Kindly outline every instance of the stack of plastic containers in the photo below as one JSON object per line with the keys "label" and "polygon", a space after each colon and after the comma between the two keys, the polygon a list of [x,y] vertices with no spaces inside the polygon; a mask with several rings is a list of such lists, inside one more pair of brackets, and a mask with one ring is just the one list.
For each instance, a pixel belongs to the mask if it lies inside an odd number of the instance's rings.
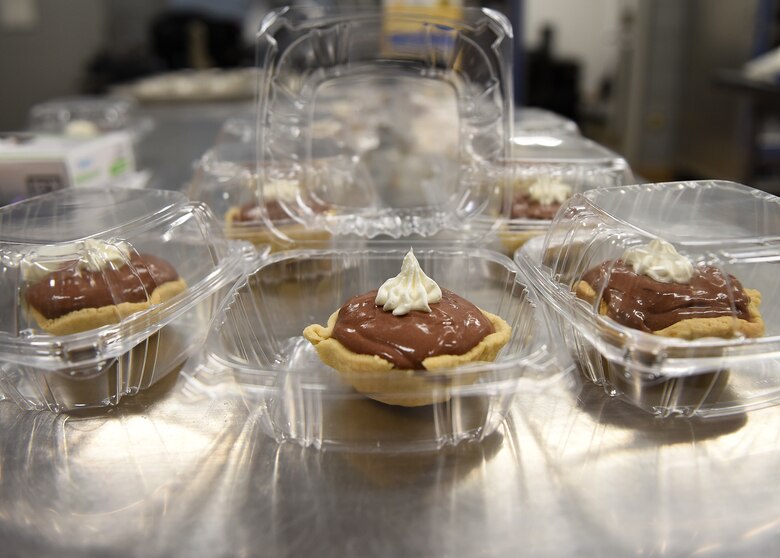
{"label": "stack of plastic containers", "polygon": [[777,403],[780,399],[780,336],[776,300],[780,293],[775,273],[780,257],[780,198],[737,184],[726,182],[687,182],[592,190],[574,196],[557,215],[544,242],[531,242],[516,254],[517,264],[530,276],[532,286],[554,311],[561,334],[587,379],[602,385],[608,394],[618,396],[643,409],[659,415],[718,416]]}
{"label": "stack of plastic containers", "polygon": [[[505,18],[488,10],[466,12],[462,22],[399,13],[359,12],[346,16],[286,9],[267,16],[259,38],[264,78],[259,87],[258,202],[274,199],[290,219],[310,230],[324,230],[332,235],[331,248],[281,251],[260,262],[218,315],[202,356],[188,370],[201,379],[227,371],[235,377],[250,407],[258,410],[263,429],[277,440],[295,440],[303,445],[364,451],[428,450],[470,439],[482,439],[497,430],[518,388],[543,385],[567,376],[566,361],[558,361],[545,320],[525,278],[508,257],[478,248],[500,222],[480,223],[477,217],[502,210],[506,189],[485,179],[490,169],[505,158],[511,127],[511,96],[508,67],[511,30]],[[301,332],[311,324],[322,324],[351,297],[377,289],[385,280],[398,274],[411,245],[426,275],[486,311],[504,318],[512,331],[494,362],[478,362],[429,370],[396,369],[386,373],[367,372],[358,366],[337,371],[323,363]],[[400,183],[396,177],[371,173],[368,180],[353,172],[339,172],[341,161],[365,161],[364,153],[354,143],[334,144],[336,151],[327,158],[318,157],[314,118],[321,92],[331,104],[333,92],[382,85],[394,104],[416,103],[433,88],[447,95],[455,110],[455,153],[426,152],[453,158],[454,168]],[[389,25],[407,28],[420,44],[387,43],[383,30]],[[275,183],[284,178],[298,187],[293,196],[279,196]],[[339,247],[343,235],[363,237],[360,249]],[[453,244],[433,238],[445,230],[456,231],[461,243]],[[284,230],[264,214],[267,228],[284,239]],[[421,146],[430,139],[417,136],[411,140]],[[382,142],[372,156],[384,157]],[[349,384],[362,386],[359,394]]]}
{"label": "stack of plastic containers", "polygon": [[227,243],[212,215],[203,205],[190,203],[180,194],[172,192],[114,189],[69,189],[34,198],[0,209],[0,277],[3,311],[0,326],[0,395],[24,408],[59,411],[114,405],[122,396],[133,394],[176,370],[203,345],[213,314],[238,279],[243,278],[249,247],[244,243]]}

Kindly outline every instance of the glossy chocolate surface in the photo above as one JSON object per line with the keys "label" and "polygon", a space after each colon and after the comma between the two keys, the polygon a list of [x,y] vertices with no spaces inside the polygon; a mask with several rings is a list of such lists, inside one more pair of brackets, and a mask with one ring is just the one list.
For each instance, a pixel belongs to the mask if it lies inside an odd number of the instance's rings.
{"label": "glossy chocolate surface", "polygon": [[142,302],[148,300],[149,295],[160,285],[178,279],[178,274],[173,266],[163,259],[147,254],[131,256],[131,265],[124,265],[116,269],[106,269],[98,271],[91,271],[79,268],[75,265],[51,273],[26,289],[25,298],[28,304],[36,309],[48,319],[53,319],[84,308],[95,308],[127,302]]}
{"label": "glossy chocolate surface", "polygon": [[[263,216],[260,211],[258,204],[254,202],[250,202],[240,207],[240,211],[237,220],[241,222],[263,222]],[[265,203],[266,210],[268,218],[272,221],[282,221],[291,219],[291,217],[278,200],[272,200]],[[316,213],[322,213],[329,209],[327,205],[312,201],[310,201],[310,209]]]}
{"label": "glossy chocolate surface", "polygon": [[442,301],[430,305],[431,312],[412,311],[402,316],[396,316],[375,305],[376,290],[352,298],[340,309],[332,336],[354,353],[376,355],[390,362],[398,369],[423,369],[422,360],[432,356],[465,354],[489,334],[495,331],[491,322],[476,306],[450,291],[442,288]]}
{"label": "glossy chocolate surface", "polygon": [[524,218],[529,219],[549,220],[553,219],[561,205],[558,203],[544,205],[532,199],[528,193],[517,193],[512,200],[511,213],[511,218],[516,219],[520,219]]}
{"label": "glossy chocolate surface", "polygon": [[[259,207],[254,201],[241,206],[238,220],[242,222],[254,222],[263,220]],[[273,221],[285,220],[290,218],[288,214],[277,200],[272,200],[265,204],[268,218]]]}
{"label": "glossy chocolate surface", "polygon": [[750,319],[748,308],[749,299],[738,280],[730,275],[724,275],[719,269],[709,266],[696,266],[694,275],[688,284],[659,282],[647,276],[637,274],[621,260],[605,262],[585,273],[582,278],[598,293],[608,278],[602,297],[607,306],[607,316],[626,326],[648,332],[659,331],[682,320],[692,318],[709,318],[732,316],[746,320]]}

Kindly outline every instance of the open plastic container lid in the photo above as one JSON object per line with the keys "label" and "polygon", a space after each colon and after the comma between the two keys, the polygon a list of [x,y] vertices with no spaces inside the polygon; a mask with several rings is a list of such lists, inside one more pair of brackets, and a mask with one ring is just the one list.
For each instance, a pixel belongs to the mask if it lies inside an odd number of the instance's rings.
{"label": "open plastic container lid", "polygon": [[[640,185],[592,190],[573,196],[557,215],[544,241],[517,252],[516,261],[529,275],[540,296],[607,359],[624,365],[636,373],[667,377],[684,376],[749,362],[773,363],[780,353],[780,318],[772,301],[780,294],[775,270],[780,259],[780,198],[738,184],[716,181]],[[666,305],[647,302],[658,293],[665,293]],[[772,373],[773,380],[765,385],[776,384],[780,377]],[[715,286],[704,285],[702,276]]]}
{"label": "open plastic container lid", "polygon": [[0,326],[0,361],[49,370],[66,370],[74,363],[81,365],[119,356],[243,275],[246,262],[246,245],[226,241],[211,212],[201,204],[192,204],[181,193],[111,188],[93,189],[66,189],[0,208],[0,281],[3,311]]}
{"label": "open plastic container lid", "polygon": [[[276,194],[267,190],[281,178],[299,182],[299,195],[282,205],[291,218],[305,226],[338,234],[356,234],[369,238],[386,235],[396,238],[413,234],[428,236],[447,229],[467,230],[475,236],[485,236],[489,228],[464,226],[482,213],[500,211],[505,191],[488,179],[489,169],[505,158],[512,126],[511,79],[511,26],[504,16],[490,10],[465,10],[459,21],[414,13],[362,9],[348,14],[319,9],[286,8],[270,13],[262,23],[258,38],[260,76],[258,99],[258,205]],[[332,98],[343,95],[353,99],[355,90],[364,91],[369,99],[374,91],[381,91],[393,109],[386,112],[394,116],[379,124],[379,147],[364,153],[357,144],[332,142],[325,154],[315,140],[316,118],[321,99],[332,106]],[[432,95],[453,106],[452,138],[416,133],[414,103],[419,97]],[[458,146],[454,153],[443,152],[438,145],[448,139]],[[331,211],[316,211],[323,205]],[[274,230],[283,239],[284,231]],[[400,29],[408,34],[393,34]]]}

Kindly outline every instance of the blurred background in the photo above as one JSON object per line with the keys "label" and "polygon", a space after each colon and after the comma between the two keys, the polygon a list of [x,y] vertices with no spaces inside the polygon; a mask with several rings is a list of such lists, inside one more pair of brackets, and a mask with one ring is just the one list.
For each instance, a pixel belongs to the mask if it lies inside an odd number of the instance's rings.
{"label": "blurred background", "polygon": [[[773,0],[504,0],[484,4],[508,14],[516,30],[515,82],[517,104],[549,109],[575,121],[586,135],[624,155],[639,176],[654,181],[681,179],[718,178],[735,180],[773,192],[780,192],[780,63],[772,63],[771,51],[780,45],[780,6]],[[253,35],[264,13],[286,2],[257,0],[0,0],[0,130],[24,130],[32,106],[51,99],[79,95],[123,94],[135,97],[144,112],[161,123],[178,122],[178,136],[203,137],[188,150],[166,152],[165,157],[189,165],[213,140],[225,118],[236,112],[236,103],[251,106],[251,95],[237,87],[207,99],[161,98],[152,76],[184,69],[238,69],[254,65]],[[203,104],[196,130],[191,112],[181,112],[181,104],[195,100]],[[139,151],[139,167],[154,164],[160,153]],[[379,1],[359,0],[344,5],[370,5]],[[158,180],[180,180],[162,172]]]}

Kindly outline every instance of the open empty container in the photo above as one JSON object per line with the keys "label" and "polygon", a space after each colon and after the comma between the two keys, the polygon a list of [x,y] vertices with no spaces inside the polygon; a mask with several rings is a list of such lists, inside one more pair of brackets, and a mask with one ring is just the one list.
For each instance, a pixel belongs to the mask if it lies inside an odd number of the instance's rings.
{"label": "open empty container", "polygon": [[780,260],[780,198],[738,184],[718,181],[639,185],[589,191],[572,197],[555,219],[543,243],[533,242],[516,253],[516,262],[528,273],[533,287],[557,315],[562,335],[587,378],[604,386],[605,391],[659,416],[676,415],[716,416],[736,413],[780,402],[780,316],[774,302],[780,293],[775,271]]}
{"label": "open empty container", "polygon": [[[260,409],[259,419],[265,432],[279,441],[292,440],[306,446],[363,451],[426,451],[467,440],[480,440],[498,428],[518,390],[539,390],[567,376],[566,358],[554,355],[546,320],[514,264],[507,258],[490,251],[417,247],[414,252],[426,273],[441,285],[477,305],[480,309],[500,316],[512,327],[509,340],[493,362],[476,362],[435,371],[395,369],[391,372],[369,373],[359,367],[338,371],[322,363],[313,345],[302,336],[303,329],[312,324],[322,324],[351,297],[373,290],[398,272],[409,246],[402,249],[381,245],[360,250],[298,251],[278,253],[261,262],[220,313],[194,372],[205,375],[230,370],[251,409]],[[394,401],[392,406],[372,399]],[[361,394],[350,386],[361,385]]]}
{"label": "open empty container", "polygon": [[23,408],[59,411],[115,405],[122,396],[136,393],[177,369],[203,343],[212,317],[229,290],[245,272],[248,244],[226,242],[212,214],[201,204],[190,204],[180,193],[113,189],[78,189],[55,192],[0,209],[0,280],[3,312],[0,321],[0,394]]}
{"label": "open empty container", "polygon": [[509,184],[509,201],[508,222],[498,233],[504,249],[511,254],[531,238],[545,234],[560,206],[573,194],[595,188],[617,186],[632,182],[632,173],[626,161],[619,155],[592,141],[577,135],[548,135],[536,133],[516,133],[511,142],[511,155],[500,171],[506,173]]}

